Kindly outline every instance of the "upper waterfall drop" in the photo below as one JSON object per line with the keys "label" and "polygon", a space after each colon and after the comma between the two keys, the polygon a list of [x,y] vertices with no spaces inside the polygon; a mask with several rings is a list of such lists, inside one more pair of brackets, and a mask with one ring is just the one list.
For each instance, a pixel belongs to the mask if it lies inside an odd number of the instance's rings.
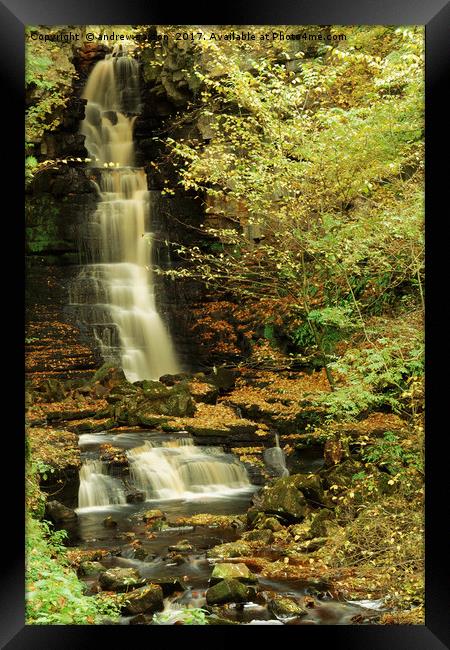
{"label": "upper waterfall drop", "polygon": [[[87,100],[85,118],[80,125],[93,168],[100,168],[97,182],[100,199],[89,229],[88,251],[90,263],[83,268],[76,284],[72,289],[72,303],[83,308],[84,318],[91,323],[105,358],[114,358],[114,348],[118,347],[123,369],[128,380],[158,379],[165,374],[174,374],[180,371],[171,339],[156,307],[153,276],[148,190],[145,170],[135,167],[135,150],[133,138],[134,121],[140,110],[139,63],[130,56],[115,51],[96,64],[87,81],[82,97]],[[118,337],[118,346],[113,344]]]}

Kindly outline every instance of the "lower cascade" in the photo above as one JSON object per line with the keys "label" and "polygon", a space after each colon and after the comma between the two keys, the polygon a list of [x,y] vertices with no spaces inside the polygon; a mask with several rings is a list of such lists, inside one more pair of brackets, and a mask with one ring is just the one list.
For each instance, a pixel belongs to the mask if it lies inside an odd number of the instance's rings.
{"label": "lower cascade", "polygon": [[[180,438],[160,443],[145,441],[143,445],[127,451],[130,473],[130,487],[144,492],[147,499],[176,499],[193,497],[197,494],[219,495],[249,488],[250,484],[245,467],[236,459],[219,448],[204,448],[195,446],[190,438]],[[84,463],[80,471],[79,508],[120,504],[126,503],[126,492],[121,480],[108,475],[106,465],[99,460],[88,459]]]}
{"label": "lower cascade", "polygon": [[146,492],[148,498],[178,498],[190,493],[209,493],[225,492],[231,489],[245,488],[250,485],[245,469],[236,459],[228,457],[221,450],[200,448],[193,445],[189,438],[173,442],[165,443],[161,446],[155,446],[147,440],[143,446],[129,451],[128,456],[130,463],[130,474],[136,487]]}
{"label": "lower cascade", "polygon": [[116,504],[122,504],[126,502],[125,493],[121,482],[117,479],[108,475],[106,466],[101,460],[88,460],[82,466],[80,472],[79,503],[79,508],[95,506],[102,506]]}

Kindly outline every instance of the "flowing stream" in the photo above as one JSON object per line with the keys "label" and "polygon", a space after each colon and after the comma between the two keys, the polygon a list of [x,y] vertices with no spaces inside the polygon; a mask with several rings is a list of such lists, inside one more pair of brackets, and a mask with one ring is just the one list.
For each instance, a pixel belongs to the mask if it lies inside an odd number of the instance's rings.
{"label": "flowing stream", "polygon": [[[196,446],[186,433],[171,434],[140,430],[79,435],[83,463],[80,474],[77,545],[87,549],[101,548],[111,552],[100,561],[106,567],[130,567],[136,569],[141,576],[151,581],[181,581],[182,585],[164,599],[164,615],[166,624],[175,623],[186,608],[203,608],[206,604],[206,595],[213,566],[219,560],[205,556],[208,548],[240,539],[240,526],[184,525],[176,521],[178,517],[204,513],[219,515],[238,515],[246,512],[256,487],[250,484],[244,467],[233,455],[225,453],[220,447]],[[370,616],[369,604],[337,602],[325,594],[316,599],[315,606],[304,616],[280,621],[269,611],[263,597],[257,597],[242,605],[232,603],[222,607],[222,617],[241,624],[269,624],[336,625],[351,624],[353,617]],[[258,575],[259,588],[268,592],[300,599],[311,591],[307,582],[286,579],[273,580]],[[107,467],[99,458],[104,444],[124,450],[128,465]],[[166,518],[164,527],[149,534],[144,514],[154,508],[163,510]],[[138,489],[144,493],[142,502],[127,502],[127,494]],[[276,559],[281,557],[275,543],[262,551]],[[96,590],[97,578],[85,577],[88,589]],[[132,616],[122,616],[121,623],[126,625],[135,622]]]}
{"label": "flowing stream", "polygon": [[[233,493],[251,488],[244,466],[230,454],[226,454],[220,449],[195,446],[189,437],[174,437],[169,440],[155,440],[149,439],[140,444],[135,442],[126,452],[129,464],[129,477],[128,484],[132,491],[136,489],[143,492],[146,500],[185,500],[194,499],[199,495],[224,497]],[[126,484],[116,477],[108,475],[106,466],[98,459],[86,458],[80,470],[79,508],[126,504]],[[87,435],[90,442],[100,440],[103,436],[92,436]]]}
{"label": "flowing stream", "polygon": [[88,79],[83,94],[87,101],[85,117],[81,125],[99,195],[98,207],[87,230],[86,252],[90,263],[83,267],[71,291],[71,304],[78,306],[80,320],[91,325],[105,360],[119,360],[128,380],[156,379],[165,374],[177,373],[179,368],[171,338],[157,310],[152,266],[151,233],[147,180],[144,169],[135,167],[135,150],[133,138],[133,125],[140,108],[139,81],[139,63],[132,57],[115,52],[96,64]]}

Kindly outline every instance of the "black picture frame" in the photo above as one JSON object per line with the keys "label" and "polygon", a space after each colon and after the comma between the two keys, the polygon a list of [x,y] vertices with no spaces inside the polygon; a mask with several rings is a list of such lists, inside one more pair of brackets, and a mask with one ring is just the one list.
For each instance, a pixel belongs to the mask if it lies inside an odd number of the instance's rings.
{"label": "black picture frame", "polygon": [[[447,532],[444,525],[448,520],[444,477],[448,474],[448,458],[442,450],[442,442],[445,437],[445,380],[438,376],[439,367],[445,368],[446,322],[441,310],[447,296],[439,290],[439,279],[445,277],[445,267],[438,266],[449,257],[443,234],[448,183],[440,175],[447,152],[443,144],[447,117],[445,74],[448,68],[450,8],[444,0],[355,0],[339,3],[334,0],[312,0],[294,3],[287,0],[247,2],[236,7],[195,4],[178,7],[135,0],[80,0],[70,3],[53,0],[6,0],[0,4],[2,100],[8,111],[3,127],[12,138],[8,146],[3,143],[3,156],[12,179],[4,185],[4,195],[14,191],[13,199],[3,213],[4,251],[12,252],[16,266],[3,266],[5,317],[10,327],[3,346],[15,351],[13,364],[7,364],[8,384],[3,396],[13,417],[3,432],[3,469],[7,464],[13,470],[8,481],[4,478],[3,519],[7,548],[0,561],[2,587],[0,595],[0,645],[9,650],[24,648],[83,648],[93,646],[126,647],[136,642],[136,634],[158,649],[192,641],[226,647],[235,642],[236,630],[240,641],[247,646],[255,642],[254,635],[267,637],[270,644],[292,643],[301,644],[329,642],[347,649],[388,650],[438,650],[450,646],[449,599]],[[204,628],[193,627],[97,626],[24,626],[24,520],[23,353],[24,311],[22,298],[24,231],[22,218],[23,174],[24,25],[47,25],[116,24],[227,24],[231,25],[274,24],[351,24],[426,25],[426,262],[427,266],[426,367],[427,371],[426,460],[426,618],[424,626],[414,626],[252,627],[232,626]],[[16,395],[14,408],[9,404]]]}

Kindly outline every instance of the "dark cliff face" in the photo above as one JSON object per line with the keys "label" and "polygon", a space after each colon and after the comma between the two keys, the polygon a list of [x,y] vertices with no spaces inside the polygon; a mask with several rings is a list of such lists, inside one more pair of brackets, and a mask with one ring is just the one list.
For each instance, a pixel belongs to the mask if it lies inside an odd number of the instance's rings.
{"label": "dark cliff face", "polygon": [[[80,320],[76,310],[70,303],[70,289],[77,277],[84,258],[83,241],[86,226],[96,209],[97,193],[90,179],[91,173],[83,162],[69,161],[38,173],[27,190],[26,201],[26,368],[31,377],[54,376],[65,378],[87,377],[103,362],[91,328]],[[165,181],[173,172],[168,169],[157,179],[151,173],[151,162],[163,154],[164,147],[155,147],[153,138],[163,130],[165,120],[175,112],[176,108],[167,97],[152,94],[155,84],[142,81],[144,112],[137,120],[135,136],[138,162],[147,169],[150,192],[151,229],[155,236],[154,261],[163,268],[169,268],[174,262],[167,241],[187,242],[194,237],[187,224],[199,224],[203,215],[199,202],[181,193],[168,197],[161,193]],[[88,154],[84,146],[84,138],[79,132],[86,102],[79,97],[92,68],[109,50],[104,46],[86,44],[83,48],[75,51],[73,62],[78,74],[74,83],[73,93],[60,126],[56,131],[46,134],[41,145],[41,159],[85,158]],[[162,277],[158,282],[157,295],[159,309],[172,334],[181,362],[185,368],[196,367],[195,340],[189,337],[190,304],[202,297],[199,283],[187,282],[179,283]]]}

